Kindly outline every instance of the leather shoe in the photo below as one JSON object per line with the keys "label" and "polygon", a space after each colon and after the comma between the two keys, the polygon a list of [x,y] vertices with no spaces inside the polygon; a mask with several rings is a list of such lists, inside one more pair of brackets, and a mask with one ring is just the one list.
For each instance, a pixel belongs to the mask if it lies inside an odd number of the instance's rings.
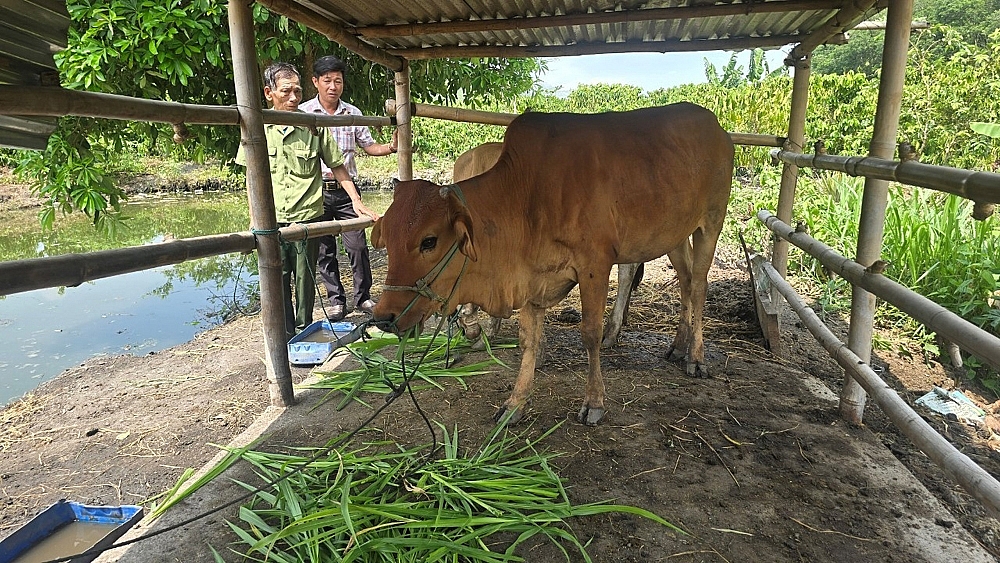
{"label": "leather shoe", "polygon": [[368,299],[358,305],[358,309],[370,315],[373,315],[373,310],[376,305],[376,302],[370,299]]}
{"label": "leather shoe", "polygon": [[339,321],[345,318],[346,313],[346,309],[345,305],[339,304],[332,304],[330,311],[330,321]]}

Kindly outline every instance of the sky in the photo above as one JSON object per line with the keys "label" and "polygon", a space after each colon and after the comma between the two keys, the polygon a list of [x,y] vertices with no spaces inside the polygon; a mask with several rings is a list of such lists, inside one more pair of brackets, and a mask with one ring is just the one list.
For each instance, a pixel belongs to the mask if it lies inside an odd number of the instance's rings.
{"label": "sky", "polygon": [[[541,86],[547,89],[561,87],[559,95],[567,95],[579,85],[600,83],[611,84],[619,83],[637,86],[648,92],[661,88],[668,88],[684,84],[706,82],[704,59],[708,59],[720,71],[729,61],[732,53],[723,51],[692,53],[642,53],[608,54],[544,58],[549,69],[541,76]],[[765,52],[770,70],[781,69],[786,52],[782,50],[770,50]],[[746,72],[748,66],[750,50],[738,53],[737,62]]]}

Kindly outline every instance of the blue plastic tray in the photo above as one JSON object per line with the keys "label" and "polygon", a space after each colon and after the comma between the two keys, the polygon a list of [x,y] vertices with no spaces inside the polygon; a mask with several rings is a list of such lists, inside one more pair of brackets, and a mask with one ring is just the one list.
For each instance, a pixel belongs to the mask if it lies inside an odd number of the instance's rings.
{"label": "blue plastic tray", "polygon": [[[314,365],[321,364],[326,361],[338,345],[338,341],[347,335],[357,327],[353,322],[338,322],[332,323],[326,320],[321,320],[312,323],[288,342],[288,354],[290,363],[296,365]],[[337,340],[326,342],[305,341],[311,334],[325,330],[336,334]]]}
{"label": "blue plastic tray", "polygon": [[[111,545],[143,517],[143,509],[139,506],[90,506],[64,500],[59,500],[0,542],[0,563],[6,563],[12,561],[29,550],[61,527],[75,521],[118,525],[95,544],[94,548],[105,548]],[[90,562],[97,558],[99,553],[92,556],[74,559],[75,562]]]}

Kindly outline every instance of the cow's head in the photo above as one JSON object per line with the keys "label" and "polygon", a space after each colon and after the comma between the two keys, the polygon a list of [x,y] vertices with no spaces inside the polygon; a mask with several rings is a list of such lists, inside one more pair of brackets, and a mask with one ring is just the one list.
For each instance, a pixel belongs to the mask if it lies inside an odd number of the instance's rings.
{"label": "cow's head", "polygon": [[394,182],[394,201],[375,224],[372,233],[373,247],[387,249],[388,263],[384,292],[373,312],[374,319],[381,328],[402,333],[420,324],[432,313],[451,314],[459,304],[456,289],[461,282],[460,276],[468,262],[478,260],[474,244],[472,220],[460,189],[456,186],[442,187],[424,180]]}

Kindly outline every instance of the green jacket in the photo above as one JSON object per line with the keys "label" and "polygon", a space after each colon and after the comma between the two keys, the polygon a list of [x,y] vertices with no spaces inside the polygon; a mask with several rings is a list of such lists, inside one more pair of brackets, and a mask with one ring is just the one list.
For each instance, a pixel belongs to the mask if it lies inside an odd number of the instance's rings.
{"label": "green jacket", "polygon": [[[320,159],[331,169],[344,164],[344,159],[336,141],[326,128],[318,128],[319,135],[314,135],[308,128],[283,125],[265,124],[265,130],[277,223],[289,223],[307,221],[321,216],[323,212],[323,192]],[[241,145],[236,157],[236,163],[245,166],[246,162],[244,149]]]}

